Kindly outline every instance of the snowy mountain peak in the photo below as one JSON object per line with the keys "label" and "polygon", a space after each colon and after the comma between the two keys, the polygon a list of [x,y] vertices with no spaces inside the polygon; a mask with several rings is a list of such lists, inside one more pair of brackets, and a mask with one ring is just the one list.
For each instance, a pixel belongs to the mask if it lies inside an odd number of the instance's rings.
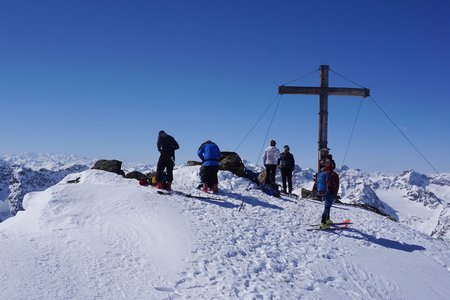
{"label": "snowy mountain peak", "polygon": [[384,211],[385,207],[384,205],[369,185],[359,185],[348,194],[341,200],[345,203],[356,204],[365,204],[375,208],[381,211]]}
{"label": "snowy mountain peak", "polygon": [[443,173],[441,174],[440,174],[433,176],[430,182],[432,184],[438,185],[441,186],[446,187],[450,186],[450,174],[448,173]]}
{"label": "snowy mountain peak", "polygon": [[87,165],[92,166],[95,161],[91,159],[75,156],[76,155],[64,154],[38,153],[32,152],[26,152],[21,154],[15,155],[8,155],[0,156],[0,161],[4,160],[3,161],[11,165],[15,165],[25,167],[30,169],[34,171],[38,171],[42,169],[56,171],[69,168],[75,165]]}
{"label": "snowy mountain peak", "polygon": [[430,184],[430,179],[427,175],[421,174],[413,170],[406,170],[394,179],[394,181],[416,186],[421,187],[425,187]]}

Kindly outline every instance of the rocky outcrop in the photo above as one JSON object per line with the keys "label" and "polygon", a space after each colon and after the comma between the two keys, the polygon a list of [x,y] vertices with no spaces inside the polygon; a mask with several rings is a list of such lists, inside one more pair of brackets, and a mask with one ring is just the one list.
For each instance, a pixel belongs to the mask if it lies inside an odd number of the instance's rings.
{"label": "rocky outcrop", "polygon": [[23,210],[22,201],[23,203],[23,198],[27,193],[37,191],[42,191],[56,184],[69,174],[83,171],[89,168],[86,166],[77,165],[57,171],[46,170],[48,169],[34,170],[29,168],[16,166],[11,166],[13,170],[8,180],[8,186],[9,192],[6,200],[9,204],[10,210],[10,215],[14,216],[19,211]]}
{"label": "rocky outcrop", "polygon": [[9,186],[11,178],[12,178],[13,170],[10,165],[5,162],[1,160],[0,161],[0,222],[9,217],[10,215],[10,206],[8,200],[8,199],[10,192],[10,188]]}
{"label": "rocky outcrop", "polygon": [[246,172],[245,167],[241,159],[237,153],[235,152],[221,152],[221,158],[219,164],[219,169],[229,171],[236,175],[240,177],[246,177]]}
{"label": "rocky outcrop", "polygon": [[[219,170],[228,171],[229,171],[236,175],[240,177],[247,177],[247,174],[246,169],[241,159],[237,153],[235,152],[221,152],[221,156],[219,162]],[[187,164],[189,166],[194,166],[201,165],[202,163],[198,161],[188,161]]]}
{"label": "rocky outcrop", "polygon": [[435,184],[441,186],[450,186],[450,174],[448,173],[442,173],[444,174],[439,174],[434,176],[430,179],[430,183],[433,184]]}
{"label": "rocky outcrop", "polygon": [[429,207],[432,209],[436,209],[438,206],[442,205],[442,200],[437,197],[433,192],[429,191],[422,187],[414,186],[412,186],[407,192],[406,196],[405,196],[408,200],[423,204],[424,206]]}
{"label": "rocky outcrop", "polygon": [[140,180],[147,177],[144,173],[137,171],[133,171],[128,173],[125,175],[125,178],[134,179]]}
{"label": "rocky outcrop", "polygon": [[447,204],[441,212],[440,216],[439,217],[438,224],[434,230],[433,231],[431,235],[432,236],[436,238],[443,239],[449,241],[450,239],[450,203],[447,203]]}
{"label": "rocky outcrop", "polygon": [[98,160],[91,169],[94,169],[101,170],[114,173],[120,175],[125,176],[125,172],[121,169],[122,166],[122,162],[117,160]]}
{"label": "rocky outcrop", "polygon": [[379,210],[383,211],[385,207],[379,198],[369,185],[360,185],[354,189],[347,195],[341,199],[342,202],[350,204],[364,204],[375,208]]}

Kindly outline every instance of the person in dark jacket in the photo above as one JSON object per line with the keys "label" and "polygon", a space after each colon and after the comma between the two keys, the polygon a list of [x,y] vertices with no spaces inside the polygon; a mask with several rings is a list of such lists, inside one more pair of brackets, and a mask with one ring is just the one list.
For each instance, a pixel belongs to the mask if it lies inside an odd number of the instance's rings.
{"label": "person in dark jacket", "polygon": [[[289,146],[285,144],[284,149],[284,150],[280,155],[278,162],[279,167],[280,167],[282,178],[283,192],[286,193],[291,194],[292,192],[292,176],[295,166],[295,161],[293,155],[289,152],[290,150]],[[286,185],[286,181],[287,179],[288,187],[288,191],[287,193]]]}
{"label": "person in dark jacket", "polygon": [[179,149],[179,145],[175,139],[171,136],[166,133],[165,131],[161,130],[158,135],[157,146],[160,155],[157,166],[157,172],[156,185],[158,189],[164,188],[163,180],[164,174],[164,170],[166,169],[167,178],[166,189],[171,191],[171,186],[173,179],[173,170],[175,163],[175,150]]}
{"label": "person in dark jacket", "polygon": [[221,156],[221,152],[218,146],[213,141],[208,140],[200,146],[197,152],[198,155],[202,161],[202,166],[200,170],[200,174],[202,179],[203,186],[202,187],[202,191],[207,192],[209,187],[213,193],[218,193],[218,180],[217,175],[219,168],[219,161]]}

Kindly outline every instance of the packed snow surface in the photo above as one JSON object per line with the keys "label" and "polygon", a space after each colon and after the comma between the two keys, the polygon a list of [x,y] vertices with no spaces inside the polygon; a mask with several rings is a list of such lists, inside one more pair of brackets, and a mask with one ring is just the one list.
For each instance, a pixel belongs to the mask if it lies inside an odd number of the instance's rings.
{"label": "packed snow surface", "polygon": [[[25,210],[0,224],[0,299],[7,299],[428,299],[450,299],[450,243],[435,239],[401,224],[393,222],[379,215],[355,207],[337,206],[332,208],[332,220],[337,221],[351,219],[350,229],[331,231],[308,231],[310,224],[318,224],[322,208],[321,203],[285,197],[275,198],[263,194],[250,181],[236,177],[228,172],[219,172],[221,196],[221,200],[189,198],[177,195],[159,195],[154,188],[139,186],[136,180],[125,179],[117,175],[97,170],[90,170],[69,175],[58,184],[44,191],[27,194],[24,200]],[[175,171],[173,189],[195,195],[208,196],[194,189],[199,182],[198,167],[181,167]],[[75,185],[66,183],[78,177],[81,181]]]}

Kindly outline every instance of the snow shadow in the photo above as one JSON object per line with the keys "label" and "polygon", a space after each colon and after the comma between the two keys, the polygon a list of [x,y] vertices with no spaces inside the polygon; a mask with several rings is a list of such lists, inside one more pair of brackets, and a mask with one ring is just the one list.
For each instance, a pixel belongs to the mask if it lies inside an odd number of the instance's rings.
{"label": "snow shadow", "polygon": [[374,236],[353,228],[348,228],[346,231],[352,232],[361,235],[357,236],[344,234],[340,235],[343,236],[359,240],[365,240],[370,242],[387,248],[408,252],[421,251],[426,250],[426,248],[422,246],[413,244],[404,243],[397,241],[384,238],[378,238]]}
{"label": "snow shadow", "polygon": [[226,201],[210,199],[206,198],[194,197],[190,197],[193,199],[208,203],[208,204],[212,204],[217,205],[224,208],[234,209],[239,207],[239,205],[231,203]]}
{"label": "snow shadow", "polygon": [[[324,205],[322,201],[314,200],[306,198],[300,198],[299,201],[308,201],[309,203],[313,203],[317,205],[323,206]],[[343,207],[338,204],[333,203],[332,208],[332,209],[345,210],[350,210],[349,208]]]}
{"label": "snow shadow", "polygon": [[255,197],[251,196],[244,196],[240,194],[236,193],[229,192],[225,192],[224,195],[231,198],[238,200],[250,205],[255,206],[260,206],[266,208],[281,210],[285,210],[283,208],[274,204],[271,204],[267,202],[262,201]]}
{"label": "snow shadow", "polygon": [[293,203],[297,203],[297,201],[293,200],[294,199],[287,197],[289,196],[282,195],[279,199],[283,200],[284,201]]}

